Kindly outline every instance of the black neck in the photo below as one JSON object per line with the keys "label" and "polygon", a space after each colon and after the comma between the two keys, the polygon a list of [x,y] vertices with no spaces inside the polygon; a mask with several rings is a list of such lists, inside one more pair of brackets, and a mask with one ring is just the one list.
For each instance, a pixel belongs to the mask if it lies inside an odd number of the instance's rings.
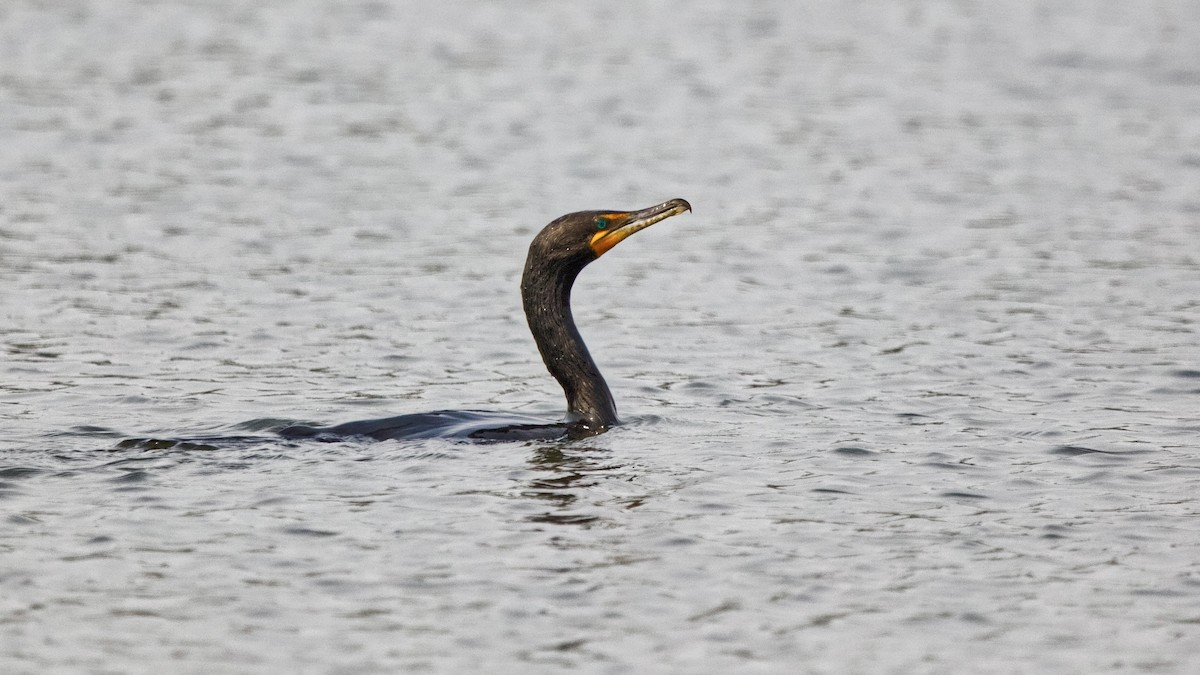
{"label": "black neck", "polygon": [[570,305],[570,294],[575,278],[584,265],[556,267],[534,259],[532,255],[527,261],[522,281],[522,295],[527,321],[548,370],[563,388],[568,404],[568,422],[599,430],[615,425],[618,421],[614,402],[606,383],[589,353],[573,321]]}

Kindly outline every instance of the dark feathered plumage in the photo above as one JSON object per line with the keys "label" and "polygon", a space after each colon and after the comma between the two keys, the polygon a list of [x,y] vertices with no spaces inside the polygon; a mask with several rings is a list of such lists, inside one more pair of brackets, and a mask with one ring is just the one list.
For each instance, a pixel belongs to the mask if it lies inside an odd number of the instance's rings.
{"label": "dark feathered plumage", "polygon": [[528,323],[548,371],[561,384],[567,399],[567,415],[565,421],[549,423],[530,418],[473,411],[445,411],[354,422],[330,427],[289,426],[280,433],[293,438],[312,437],[331,440],[351,436],[365,436],[377,439],[451,437],[483,439],[581,437],[601,433],[618,423],[615,405],[607,385],[574,324],[570,304],[571,288],[582,269],[628,236],[666,218],[688,211],[692,207],[680,198],[638,211],[588,211],[569,214],[550,222],[531,242],[520,287]]}

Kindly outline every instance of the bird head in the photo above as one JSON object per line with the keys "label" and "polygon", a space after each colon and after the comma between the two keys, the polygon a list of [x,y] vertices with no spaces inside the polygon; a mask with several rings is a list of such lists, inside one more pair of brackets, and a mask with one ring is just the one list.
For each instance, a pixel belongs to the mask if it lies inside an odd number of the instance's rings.
{"label": "bird head", "polygon": [[690,204],[682,199],[674,199],[639,211],[613,211],[609,210],[576,212],[559,217],[550,223],[536,236],[531,245],[530,254],[548,263],[582,267],[599,257],[630,235],[665,219],[691,210]]}

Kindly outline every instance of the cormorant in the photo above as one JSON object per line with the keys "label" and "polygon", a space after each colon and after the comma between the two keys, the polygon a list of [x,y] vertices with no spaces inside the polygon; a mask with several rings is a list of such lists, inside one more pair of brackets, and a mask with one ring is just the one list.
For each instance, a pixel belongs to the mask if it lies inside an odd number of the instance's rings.
{"label": "cormorant", "polygon": [[548,371],[562,385],[567,401],[567,415],[563,421],[550,423],[527,416],[471,411],[445,411],[404,415],[390,418],[351,422],[329,427],[290,426],[279,431],[284,437],[336,440],[348,437],[368,437],[380,440],[449,437],[495,440],[581,438],[599,434],[619,423],[613,398],[573,321],[569,297],[576,278],[583,268],[633,233],[692,208],[684,199],[673,199],[658,205],[632,212],[604,210],[571,213],[553,220],[534,238],[530,246],[521,283],[522,298],[528,324]]}

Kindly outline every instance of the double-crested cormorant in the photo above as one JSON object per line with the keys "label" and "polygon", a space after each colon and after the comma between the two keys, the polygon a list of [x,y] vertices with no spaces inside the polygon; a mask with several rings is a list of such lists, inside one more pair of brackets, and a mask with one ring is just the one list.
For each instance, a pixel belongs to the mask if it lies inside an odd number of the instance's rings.
{"label": "double-crested cormorant", "polygon": [[549,423],[530,417],[473,411],[445,411],[352,422],[330,427],[290,426],[279,432],[285,437],[330,440],[358,436],[381,440],[450,437],[499,440],[516,439],[580,438],[598,434],[619,423],[612,395],[574,324],[570,304],[571,290],[579,271],[630,235],[667,218],[692,209],[684,199],[675,199],[638,211],[587,211],[567,214],[549,223],[532,241],[521,281],[522,299],[528,323],[548,371],[561,384],[567,399],[567,417],[561,422]]}

